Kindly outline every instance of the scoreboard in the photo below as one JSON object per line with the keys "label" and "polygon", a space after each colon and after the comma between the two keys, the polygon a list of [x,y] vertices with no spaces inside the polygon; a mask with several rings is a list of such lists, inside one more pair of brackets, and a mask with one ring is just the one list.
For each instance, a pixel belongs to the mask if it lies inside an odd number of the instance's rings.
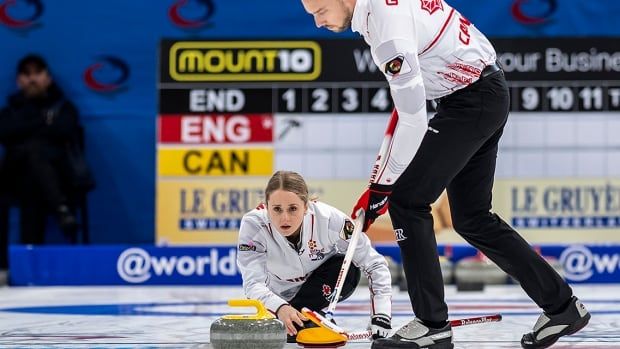
{"label": "scoreboard", "polygon": [[[378,72],[372,61],[369,49],[362,40],[330,40],[326,41],[259,41],[260,45],[251,45],[247,42],[187,42],[163,41],[162,46],[160,81],[160,112],[243,112],[266,113],[387,113],[392,107],[389,91],[383,75]],[[571,39],[499,39],[492,41],[498,52],[498,57],[506,72],[513,102],[511,111],[535,111],[550,112],[573,111],[620,111],[620,53],[614,52],[617,42],[612,39]],[[221,52],[217,54],[208,54],[216,49]]]}
{"label": "scoreboard", "polygon": [[[236,239],[240,218],[260,201],[263,185],[276,169],[298,170],[308,178],[366,180],[388,116],[393,107],[389,89],[384,77],[373,63],[369,49],[363,40],[273,40],[247,41],[163,40],[160,46],[158,135],[157,152],[157,243],[230,243]],[[561,39],[504,39],[492,40],[509,84],[513,117],[522,114],[544,118],[565,113],[605,113],[620,111],[620,57],[615,40],[602,38],[565,38]],[[428,101],[428,111],[433,114],[434,101]]]}
{"label": "scoreboard", "polygon": [[279,83],[267,88],[259,86],[236,86],[225,88],[220,87],[192,89],[178,89],[164,90],[160,92],[161,111],[165,113],[175,113],[181,111],[185,113],[222,112],[236,113],[243,112],[258,113],[384,113],[390,111],[393,107],[388,88],[384,82],[368,82],[364,83],[349,83],[345,84],[327,83],[296,84],[294,85]]}

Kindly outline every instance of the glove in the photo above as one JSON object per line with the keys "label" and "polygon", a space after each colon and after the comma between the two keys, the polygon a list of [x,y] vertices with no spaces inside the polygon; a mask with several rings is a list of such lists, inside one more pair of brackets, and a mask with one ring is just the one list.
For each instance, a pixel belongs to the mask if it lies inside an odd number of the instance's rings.
{"label": "glove", "polygon": [[386,315],[382,314],[376,314],[371,317],[371,331],[373,340],[380,338],[385,338],[389,335],[391,328],[391,318]]}
{"label": "glove", "polygon": [[375,219],[386,212],[388,208],[388,198],[392,191],[392,185],[384,185],[371,183],[362,195],[361,195],[353,209],[351,216],[353,219],[357,218],[357,212],[360,208],[365,210],[364,226],[362,230],[366,232]]}

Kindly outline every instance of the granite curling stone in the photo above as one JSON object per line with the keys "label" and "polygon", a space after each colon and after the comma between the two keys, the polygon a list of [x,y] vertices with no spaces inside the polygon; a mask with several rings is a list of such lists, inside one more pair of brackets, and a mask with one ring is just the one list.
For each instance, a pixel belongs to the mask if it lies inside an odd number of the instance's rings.
{"label": "granite curling stone", "polygon": [[257,309],[257,314],[226,315],[218,319],[211,324],[210,331],[210,342],[214,349],[237,349],[246,348],[250,345],[254,349],[279,349],[283,348],[286,342],[286,334],[283,323],[265,309],[264,305],[260,301],[252,299],[244,300],[229,300],[228,304],[232,307],[252,306]]}
{"label": "granite curling stone", "polygon": [[479,291],[483,290],[485,285],[494,284],[506,284],[508,280],[507,274],[488,258],[479,252],[476,256],[464,258],[456,264],[454,276],[458,291]]}

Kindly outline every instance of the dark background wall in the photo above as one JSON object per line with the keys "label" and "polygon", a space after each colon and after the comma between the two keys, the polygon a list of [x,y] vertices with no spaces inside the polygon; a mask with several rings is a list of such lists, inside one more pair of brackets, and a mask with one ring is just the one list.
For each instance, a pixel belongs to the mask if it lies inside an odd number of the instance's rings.
{"label": "dark background wall", "polygon": [[[86,130],[88,159],[95,171],[98,187],[89,195],[92,243],[152,243],[154,238],[155,166],[155,146],[157,103],[156,85],[158,43],[161,38],[197,38],[204,39],[237,38],[330,38],[357,37],[354,33],[333,34],[325,30],[317,30],[297,0],[135,0],[82,1],[74,0],[0,0],[0,99],[14,91],[15,64],[20,57],[31,52],[39,53],[47,59],[56,80],[80,109]],[[528,37],[549,36],[560,37],[595,36],[620,37],[620,26],[613,22],[620,9],[620,2],[616,0],[454,0],[448,2],[458,9],[490,37]]]}

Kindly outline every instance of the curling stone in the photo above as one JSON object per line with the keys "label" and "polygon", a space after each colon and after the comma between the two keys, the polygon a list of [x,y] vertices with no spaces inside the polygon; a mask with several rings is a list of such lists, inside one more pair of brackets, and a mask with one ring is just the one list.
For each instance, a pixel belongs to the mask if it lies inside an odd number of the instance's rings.
{"label": "curling stone", "polygon": [[[565,278],[565,274],[563,266],[559,259],[555,257],[542,255],[542,253],[540,247],[535,246],[534,249],[564,280]],[[515,284],[519,284],[519,283],[515,278],[511,277],[512,282]]]}
{"label": "curling stone", "polygon": [[[452,282],[454,276],[454,272],[453,263],[449,259],[444,256],[439,256],[440,265],[444,284],[448,284]],[[399,291],[408,291],[407,283],[403,268],[401,268],[398,280]]]}
{"label": "curling stone", "polygon": [[[396,262],[392,257],[388,256],[383,256],[386,260],[390,273],[392,277],[392,285],[397,285],[399,281],[399,276],[402,272],[402,268],[401,264]],[[363,272],[361,277],[358,286],[369,286],[369,280]]]}
{"label": "curling stone", "polygon": [[397,284],[398,280],[397,279],[397,275],[401,274],[403,269],[402,268],[402,264],[395,261],[392,257],[388,256],[385,256],[392,279],[392,285],[393,285]]}
{"label": "curling stone", "polygon": [[565,274],[563,266],[559,259],[549,256],[542,256],[558,274],[564,279],[565,279]]}
{"label": "curling stone", "polygon": [[506,284],[508,280],[507,274],[503,271],[487,257],[480,253],[473,257],[468,257],[461,260],[456,264],[454,276],[458,291],[480,291],[484,289],[484,285],[489,284]]}
{"label": "curling stone", "polygon": [[563,266],[559,259],[553,256],[546,256],[542,254],[542,250],[540,246],[534,246],[533,249],[557,272],[563,279],[565,278],[565,274]]}
{"label": "curling stone", "polygon": [[265,309],[264,305],[260,301],[253,299],[241,299],[237,300],[229,300],[228,305],[232,307],[240,307],[251,306],[256,308],[257,314],[226,315],[213,322],[210,328],[210,342],[214,349],[236,349],[247,348],[250,344],[253,349],[280,349],[284,347],[286,340],[286,334],[283,323]]}
{"label": "curling stone", "polygon": [[444,284],[447,284],[452,283],[454,276],[454,268],[453,264],[447,257],[443,256],[439,256],[440,265]]}

